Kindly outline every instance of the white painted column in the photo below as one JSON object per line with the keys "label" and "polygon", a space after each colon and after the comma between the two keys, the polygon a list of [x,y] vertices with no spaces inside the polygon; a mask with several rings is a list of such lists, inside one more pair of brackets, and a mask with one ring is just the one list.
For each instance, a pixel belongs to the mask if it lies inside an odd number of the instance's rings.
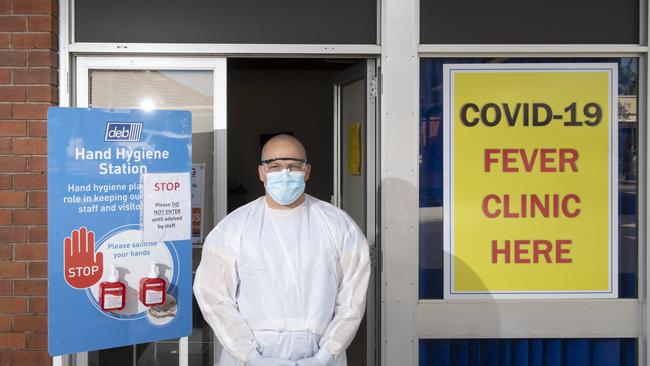
{"label": "white painted column", "polygon": [[382,0],[382,49],[381,70],[382,74],[381,97],[381,237],[383,249],[382,298],[383,311],[382,318],[382,365],[418,365],[418,341],[416,331],[416,307],[418,295],[418,171],[419,59],[418,54],[419,32],[419,2],[415,0]]}

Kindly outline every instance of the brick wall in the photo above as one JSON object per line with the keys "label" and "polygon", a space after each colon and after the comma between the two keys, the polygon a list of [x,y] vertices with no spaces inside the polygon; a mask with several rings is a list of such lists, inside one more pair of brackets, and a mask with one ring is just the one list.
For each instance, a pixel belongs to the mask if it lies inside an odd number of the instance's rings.
{"label": "brick wall", "polygon": [[51,362],[47,352],[47,230],[46,171],[47,167],[46,116],[48,106],[57,104],[57,61],[58,3],[50,0],[0,0],[0,365],[46,365]]}

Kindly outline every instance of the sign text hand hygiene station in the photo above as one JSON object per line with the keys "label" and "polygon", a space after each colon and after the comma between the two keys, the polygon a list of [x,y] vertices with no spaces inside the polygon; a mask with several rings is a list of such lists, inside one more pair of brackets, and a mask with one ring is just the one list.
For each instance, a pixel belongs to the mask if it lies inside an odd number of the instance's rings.
{"label": "sign text hand hygiene station", "polygon": [[154,111],[66,108],[49,108],[48,120],[48,351],[54,356],[188,336],[191,332],[191,201],[190,188],[191,152],[191,113],[183,111]]}

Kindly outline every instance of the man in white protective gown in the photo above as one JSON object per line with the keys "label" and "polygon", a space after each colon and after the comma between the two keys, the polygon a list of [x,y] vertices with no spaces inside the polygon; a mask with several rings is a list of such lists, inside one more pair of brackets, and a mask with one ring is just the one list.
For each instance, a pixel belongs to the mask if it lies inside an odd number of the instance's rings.
{"label": "man in white protective gown", "polygon": [[291,135],[278,135],[268,141],[262,149],[262,163],[258,168],[259,176],[265,187],[265,195],[237,209],[222,220],[206,238],[194,285],[194,293],[204,317],[215,333],[224,348],[219,365],[278,366],[290,365],[311,366],[347,366],[346,351],[358,328],[365,310],[366,292],[370,273],[369,250],[365,237],[353,220],[341,209],[305,194],[303,189],[311,171],[303,145]]}

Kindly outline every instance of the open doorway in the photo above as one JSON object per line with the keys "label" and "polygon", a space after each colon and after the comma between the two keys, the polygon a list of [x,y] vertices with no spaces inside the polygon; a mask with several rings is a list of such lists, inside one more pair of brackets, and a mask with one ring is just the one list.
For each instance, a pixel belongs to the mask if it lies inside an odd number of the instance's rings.
{"label": "open doorway", "polygon": [[264,189],[258,177],[257,169],[260,159],[261,146],[270,136],[280,133],[289,133],[300,139],[306,147],[309,161],[312,166],[312,174],[306,189],[307,193],[317,198],[330,202],[333,194],[334,106],[332,81],[339,72],[353,65],[357,60],[337,59],[333,60],[311,59],[228,59],[228,66],[228,200],[228,211],[232,210],[263,195]]}
{"label": "open doorway", "polygon": [[[333,202],[348,212],[365,232],[370,245],[372,268],[365,319],[348,351],[349,365],[376,365],[378,359],[379,308],[377,284],[376,210],[374,204],[377,191],[375,163],[376,148],[375,119],[376,102],[375,59],[245,59],[123,56],[79,56],[77,62],[75,106],[83,107],[142,108],[142,101],[154,101],[157,108],[191,110],[193,115],[193,163],[205,164],[204,227],[205,234],[229,211],[261,195],[264,189],[257,176],[256,167],[259,162],[261,144],[266,137],[276,132],[290,132],[305,142],[314,171],[307,192],[325,201]],[[185,365],[218,365],[220,350],[217,341],[195,303],[193,309],[193,334],[178,340],[167,340],[76,355],[78,364],[107,365],[119,364]],[[198,265],[202,248],[202,239],[193,244],[193,265]]]}
{"label": "open doorway", "polygon": [[[227,131],[228,213],[264,194],[264,189],[257,172],[262,145],[272,136],[279,133],[291,133],[305,144],[312,171],[305,193],[344,208],[368,236],[373,259],[375,223],[369,225],[368,217],[375,218],[374,204],[368,211],[368,192],[375,192],[375,184],[367,179],[374,174],[374,138],[368,139],[368,128],[374,131],[374,119],[368,127],[368,109],[374,114],[375,103],[368,104],[368,100],[374,91],[370,90],[366,71],[371,70],[374,77],[374,63],[358,59],[275,59],[228,58],[227,111],[228,126]],[[376,261],[373,260],[373,269],[368,296],[367,312],[354,340],[347,352],[348,366],[376,365],[378,318],[375,294]],[[372,150],[372,163],[368,163],[368,153]],[[372,149],[367,149],[368,144],[372,144]]]}

